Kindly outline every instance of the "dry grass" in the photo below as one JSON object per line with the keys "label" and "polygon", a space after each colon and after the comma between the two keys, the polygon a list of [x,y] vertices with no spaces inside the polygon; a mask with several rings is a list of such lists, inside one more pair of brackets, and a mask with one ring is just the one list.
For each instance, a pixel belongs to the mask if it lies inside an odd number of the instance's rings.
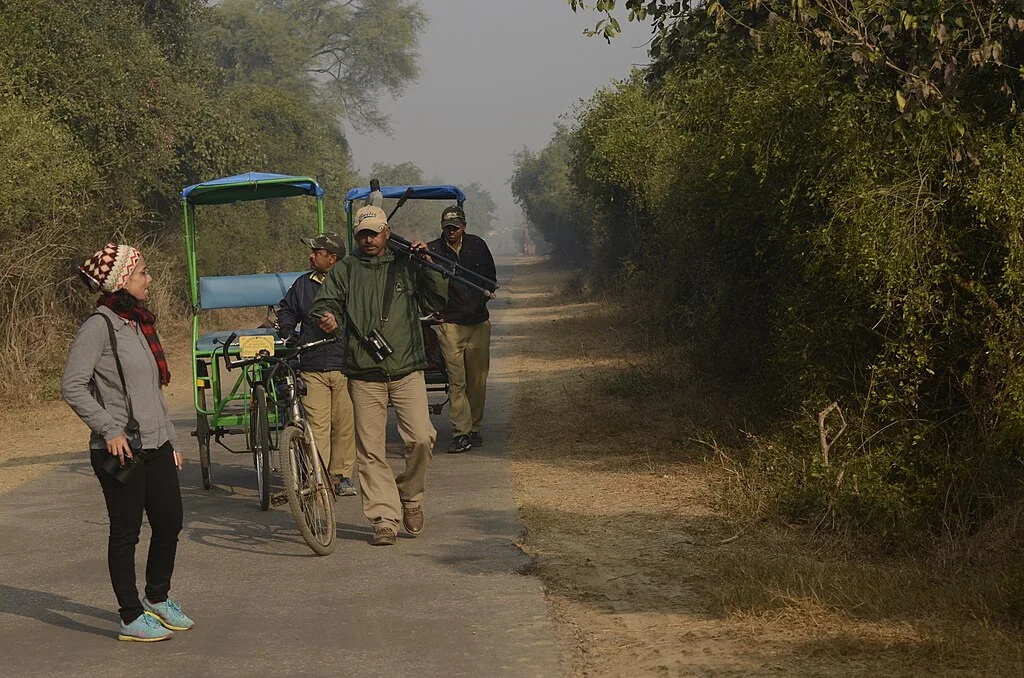
{"label": "dry grass", "polygon": [[1016,623],[1024,610],[1019,548],[1024,509],[1010,512],[973,543],[920,559],[864,557],[848,542],[823,543],[802,531],[762,522],[740,525],[718,510],[722,467],[706,462],[731,442],[712,439],[706,431],[734,428],[740,440],[744,417],[736,404],[723,400],[681,351],[665,358],[639,328],[624,322],[610,304],[582,301],[559,293],[566,275],[544,264],[518,266],[511,291],[515,306],[505,326],[518,348],[519,385],[515,397],[511,438],[516,493],[527,528],[521,547],[535,557],[535,571],[545,583],[557,615],[575,638],[574,675],[1021,675],[1024,671],[1024,639]]}
{"label": "dry grass", "polygon": [[[0,429],[8,433],[0,441],[0,494],[24,484],[72,460],[81,459],[88,453],[89,429],[62,400],[0,410]],[[174,339],[163,338],[172,376],[171,384],[164,391],[170,410],[177,411],[189,407],[192,399],[189,344],[179,336]],[[181,427],[178,431],[178,445],[190,445],[189,428]]]}
{"label": "dry grass", "polygon": [[[78,328],[79,321],[92,311],[95,296],[87,293],[78,279],[75,267],[88,253],[78,252],[67,240],[68,234],[61,230],[61,224],[48,222],[40,225],[41,231],[33,235],[32,243],[16,240],[0,257],[0,289],[4,302],[4,313],[0,315],[0,398],[21,407],[35,407],[59,398],[59,380],[68,349]],[[134,243],[141,246],[155,280],[147,304],[159,318],[158,328],[164,342],[174,342],[187,335],[186,309],[180,299],[181,282],[174,263],[146,244]]]}

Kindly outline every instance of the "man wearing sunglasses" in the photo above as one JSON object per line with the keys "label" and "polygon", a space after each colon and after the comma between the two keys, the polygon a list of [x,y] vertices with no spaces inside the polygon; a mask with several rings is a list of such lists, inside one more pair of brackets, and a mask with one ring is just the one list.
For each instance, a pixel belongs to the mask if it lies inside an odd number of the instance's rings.
{"label": "man wearing sunglasses", "polygon": [[[440,315],[442,323],[437,326],[439,341],[446,363],[449,380],[450,410],[453,437],[447,452],[460,453],[484,444],[481,431],[486,394],[486,384],[489,368],[490,322],[486,304],[488,300],[483,294],[453,279],[449,281],[449,293],[447,305]],[[496,280],[495,264],[488,247],[482,238],[466,232],[466,217],[462,206],[454,205],[444,208],[441,217],[442,236],[427,245],[431,251],[447,259],[456,261],[462,266],[490,280]]]}

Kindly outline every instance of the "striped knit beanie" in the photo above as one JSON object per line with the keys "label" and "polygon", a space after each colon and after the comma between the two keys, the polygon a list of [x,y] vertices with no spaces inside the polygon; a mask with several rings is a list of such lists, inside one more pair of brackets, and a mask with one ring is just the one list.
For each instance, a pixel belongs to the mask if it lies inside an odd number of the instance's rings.
{"label": "striped knit beanie", "polygon": [[91,291],[96,292],[113,293],[123,288],[132,272],[137,265],[141,258],[141,253],[136,249],[128,245],[119,245],[109,242],[105,247],[92,255],[79,269],[80,274]]}

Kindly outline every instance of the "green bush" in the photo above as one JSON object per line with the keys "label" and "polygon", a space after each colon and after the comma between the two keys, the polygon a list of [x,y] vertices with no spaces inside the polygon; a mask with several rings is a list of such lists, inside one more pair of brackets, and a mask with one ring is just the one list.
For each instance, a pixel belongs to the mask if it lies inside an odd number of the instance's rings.
{"label": "green bush", "polygon": [[[1005,101],[973,90],[929,110],[929,100],[899,106],[888,79],[871,71],[852,80],[844,58],[806,41],[801,25],[777,18],[757,26],[756,40],[691,15],[687,50],[659,58],[654,69],[600,91],[580,109],[573,129],[558,132],[544,151],[519,155],[512,188],[530,216],[559,243],[581,242],[592,280],[601,288],[643,293],[639,320],[689,348],[695,364],[753,414],[750,448],[737,455],[753,505],[811,525],[906,539],[946,532],[970,533],[990,517],[1014,486],[1023,436],[1021,363],[1021,199],[1014,193],[1024,170],[1024,153],[1015,117],[1004,114]],[[839,404],[850,424],[824,461],[815,416],[832,401]],[[593,220],[577,229],[567,207],[547,197],[563,181]],[[994,82],[979,68],[971,86]]]}

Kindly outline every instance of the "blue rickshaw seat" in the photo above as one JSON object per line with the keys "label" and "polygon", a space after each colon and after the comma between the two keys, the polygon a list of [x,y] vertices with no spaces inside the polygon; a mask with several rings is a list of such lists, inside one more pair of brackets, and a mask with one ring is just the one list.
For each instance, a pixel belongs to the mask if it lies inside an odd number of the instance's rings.
{"label": "blue rickshaw seat", "polygon": [[295,280],[309,271],[257,274],[225,276],[207,276],[198,278],[199,306],[203,310],[277,305],[285,295]]}
{"label": "blue rickshaw seat", "polygon": [[[199,307],[205,310],[278,305],[297,278],[303,275],[306,271],[298,272],[238,275],[230,276],[207,276],[198,278],[199,298]],[[197,340],[195,350],[197,354],[209,354],[222,350],[223,344],[232,333],[242,336],[260,336],[269,335],[274,337],[275,342],[281,342],[274,328],[253,328],[210,332],[200,335]],[[238,343],[236,340],[228,350],[233,354],[238,354]]]}

